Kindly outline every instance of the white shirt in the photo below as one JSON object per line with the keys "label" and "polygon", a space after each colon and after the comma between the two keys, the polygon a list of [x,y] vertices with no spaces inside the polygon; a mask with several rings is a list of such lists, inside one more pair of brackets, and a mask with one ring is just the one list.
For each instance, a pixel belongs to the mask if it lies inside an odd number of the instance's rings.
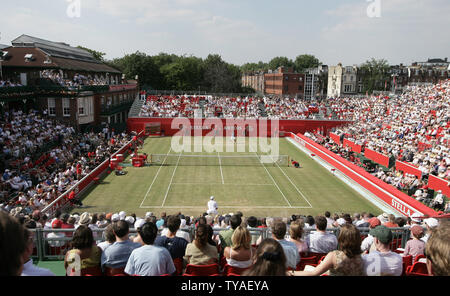
{"label": "white shirt", "polygon": [[212,211],[215,211],[217,207],[217,202],[214,200],[210,200],[208,203],[208,209]]}
{"label": "white shirt", "polygon": [[30,258],[23,266],[23,268],[21,276],[55,276],[55,274],[48,269],[39,267],[34,265],[33,262],[34,261]]}
{"label": "white shirt", "polygon": [[367,276],[401,276],[403,269],[403,260],[401,255],[394,252],[383,252],[373,251],[368,254],[362,256],[364,264],[364,271]]}

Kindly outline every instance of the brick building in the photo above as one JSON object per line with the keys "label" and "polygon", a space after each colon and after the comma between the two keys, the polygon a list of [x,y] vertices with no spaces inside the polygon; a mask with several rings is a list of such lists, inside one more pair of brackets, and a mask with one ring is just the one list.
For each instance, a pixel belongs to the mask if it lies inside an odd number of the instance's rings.
{"label": "brick building", "polygon": [[280,95],[288,95],[303,98],[304,92],[305,74],[301,73],[294,73],[292,68],[279,67],[275,72],[269,73],[264,74],[265,86],[265,94]]}
{"label": "brick building", "polygon": [[126,123],[128,111],[138,94],[138,85],[134,83],[128,83],[122,79],[122,73],[118,70],[95,59],[92,54],[84,50],[59,42],[54,42],[26,35],[22,35],[11,42],[12,46],[1,49],[2,53],[1,64],[2,80],[7,80],[17,86],[0,88],[0,101],[3,110],[20,109],[27,111],[31,108],[46,112],[49,116],[72,125],[80,129],[106,124]]}

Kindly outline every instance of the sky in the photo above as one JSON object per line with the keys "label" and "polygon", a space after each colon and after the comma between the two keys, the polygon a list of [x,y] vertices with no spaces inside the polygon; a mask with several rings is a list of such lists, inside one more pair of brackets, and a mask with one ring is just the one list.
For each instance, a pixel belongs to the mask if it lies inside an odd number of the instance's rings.
{"label": "sky", "polygon": [[53,41],[62,42],[75,46],[79,45],[106,53],[107,60],[139,51],[152,56],[162,52],[180,55],[191,55],[204,58],[209,54],[219,54],[227,62],[239,65],[249,62],[268,62],[275,56],[285,56],[292,59],[301,54],[313,54],[325,65],[341,64],[348,65],[360,64],[372,58],[387,60],[389,64],[410,64],[417,61],[425,61],[429,58],[450,58],[450,1],[446,0],[228,0],[43,0],[33,1],[15,0],[4,1],[0,7],[0,44],[10,45],[13,39],[23,34]]}

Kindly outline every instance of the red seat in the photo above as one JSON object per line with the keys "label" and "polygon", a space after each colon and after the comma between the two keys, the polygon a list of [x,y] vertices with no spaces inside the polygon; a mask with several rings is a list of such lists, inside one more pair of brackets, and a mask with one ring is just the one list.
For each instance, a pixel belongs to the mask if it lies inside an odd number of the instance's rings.
{"label": "red seat", "polygon": [[106,276],[113,276],[125,274],[124,270],[125,268],[126,267],[118,268],[105,267],[105,272],[104,272]]}
{"label": "red seat", "polygon": [[403,261],[403,270],[402,275],[405,275],[406,273],[407,268],[413,264],[412,259],[413,258],[412,255],[407,255],[409,256],[404,256],[402,257]]}
{"label": "red seat", "polygon": [[315,266],[317,264],[317,260],[315,256],[310,256],[312,257],[305,257],[301,258],[299,263],[298,263],[296,267],[296,271],[303,271],[306,265],[311,265]]}
{"label": "red seat", "polygon": [[414,276],[419,275],[424,276],[428,276],[428,270],[426,264],[427,263],[420,262],[416,262],[411,266],[409,266],[406,270],[406,275],[409,276]]}
{"label": "red seat", "polygon": [[427,257],[423,254],[419,254],[421,255],[417,255],[414,261],[414,263],[417,262],[419,262],[420,259],[425,258]]}
{"label": "red seat", "polygon": [[183,271],[183,258],[179,257],[181,258],[174,258],[173,261],[174,265],[176,269],[175,275],[182,275]]}
{"label": "red seat", "polygon": [[185,272],[182,276],[208,276],[219,275],[219,264],[215,263],[214,264],[204,265],[197,265],[187,264]]}
{"label": "red seat", "polygon": [[240,275],[246,270],[250,268],[251,267],[245,268],[241,268],[233,266],[226,264],[224,267],[223,271],[223,275],[225,276],[236,275]]}

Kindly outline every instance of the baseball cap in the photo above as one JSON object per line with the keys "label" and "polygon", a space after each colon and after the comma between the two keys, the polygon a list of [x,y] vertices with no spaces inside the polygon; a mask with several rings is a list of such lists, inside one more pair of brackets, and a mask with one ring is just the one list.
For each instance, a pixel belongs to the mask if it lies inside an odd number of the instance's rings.
{"label": "baseball cap", "polygon": [[119,212],[119,214],[120,220],[124,220],[126,216],[126,212],[123,211]]}
{"label": "baseball cap", "polygon": [[381,223],[385,223],[389,221],[389,217],[387,213],[384,213],[382,214],[377,217],[380,221]]}
{"label": "baseball cap", "polygon": [[422,226],[418,225],[413,225],[410,229],[411,233],[416,237],[421,237],[421,236],[424,232],[424,230]]}
{"label": "baseball cap", "polygon": [[214,198],[214,196],[212,196],[211,195],[210,200],[213,200]]}
{"label": "baseball cap", "polygon": [[112,222],[116,222],[120,220],[120,218],[119,214],[116,213],[112,215],[111,220]]}
{"label": "baseball cap", "polygon": [[380,225],[381,225],[381,221],[376,217],[372,217],[369,221],[369,226],[370,228],[374,228]]}
{"label": "baseball cap", "polygon": [[62,221],[58,219],[54,219],[54,220],[51,225],[52,225],[53,230],[54,229],[58,229],[62,228]]}
{"label": "baseball cap", "polygon": [[340,226],[342,226],[346,224],[346,220],[344,218],[340,218],[336,220],[337,224]]}
{"label": "baseball cap", "polygon": [[113,214],[111,213],[107,213],[105,216],[105,217],[107,220],[111,220]]}
{"label": "baseball cap", "polygon": [[430,228],[434,228],[437,227],[439,223],[437,219],[433,218],[427,218],[429,219],[424,219],[424,223],[430,227]]}
{"label": "baseball cap", "polygon": [[137,219],[137,220],[134,224],[134,228],[136,229],[141,227],[147,222],[143,219]]}
{"label": "baseball cap", "polygon": [[145,215],[146,218],[153,216],[153,212],[147,212]]}
{"label": "baseball cap", "polygon": [[125,219],[125,221],[129,223],[129,224],[133,224],[135,221],[134,217],[130,216],[127,216]]}
{"label": "baseball cap", "polygon": [[378,239],[381,243],[386,244],[390,243],[392,241],[393,235],[391,230],[387,227],[383,225],[380,225],[374,228],[369,231],[369,234]]}

